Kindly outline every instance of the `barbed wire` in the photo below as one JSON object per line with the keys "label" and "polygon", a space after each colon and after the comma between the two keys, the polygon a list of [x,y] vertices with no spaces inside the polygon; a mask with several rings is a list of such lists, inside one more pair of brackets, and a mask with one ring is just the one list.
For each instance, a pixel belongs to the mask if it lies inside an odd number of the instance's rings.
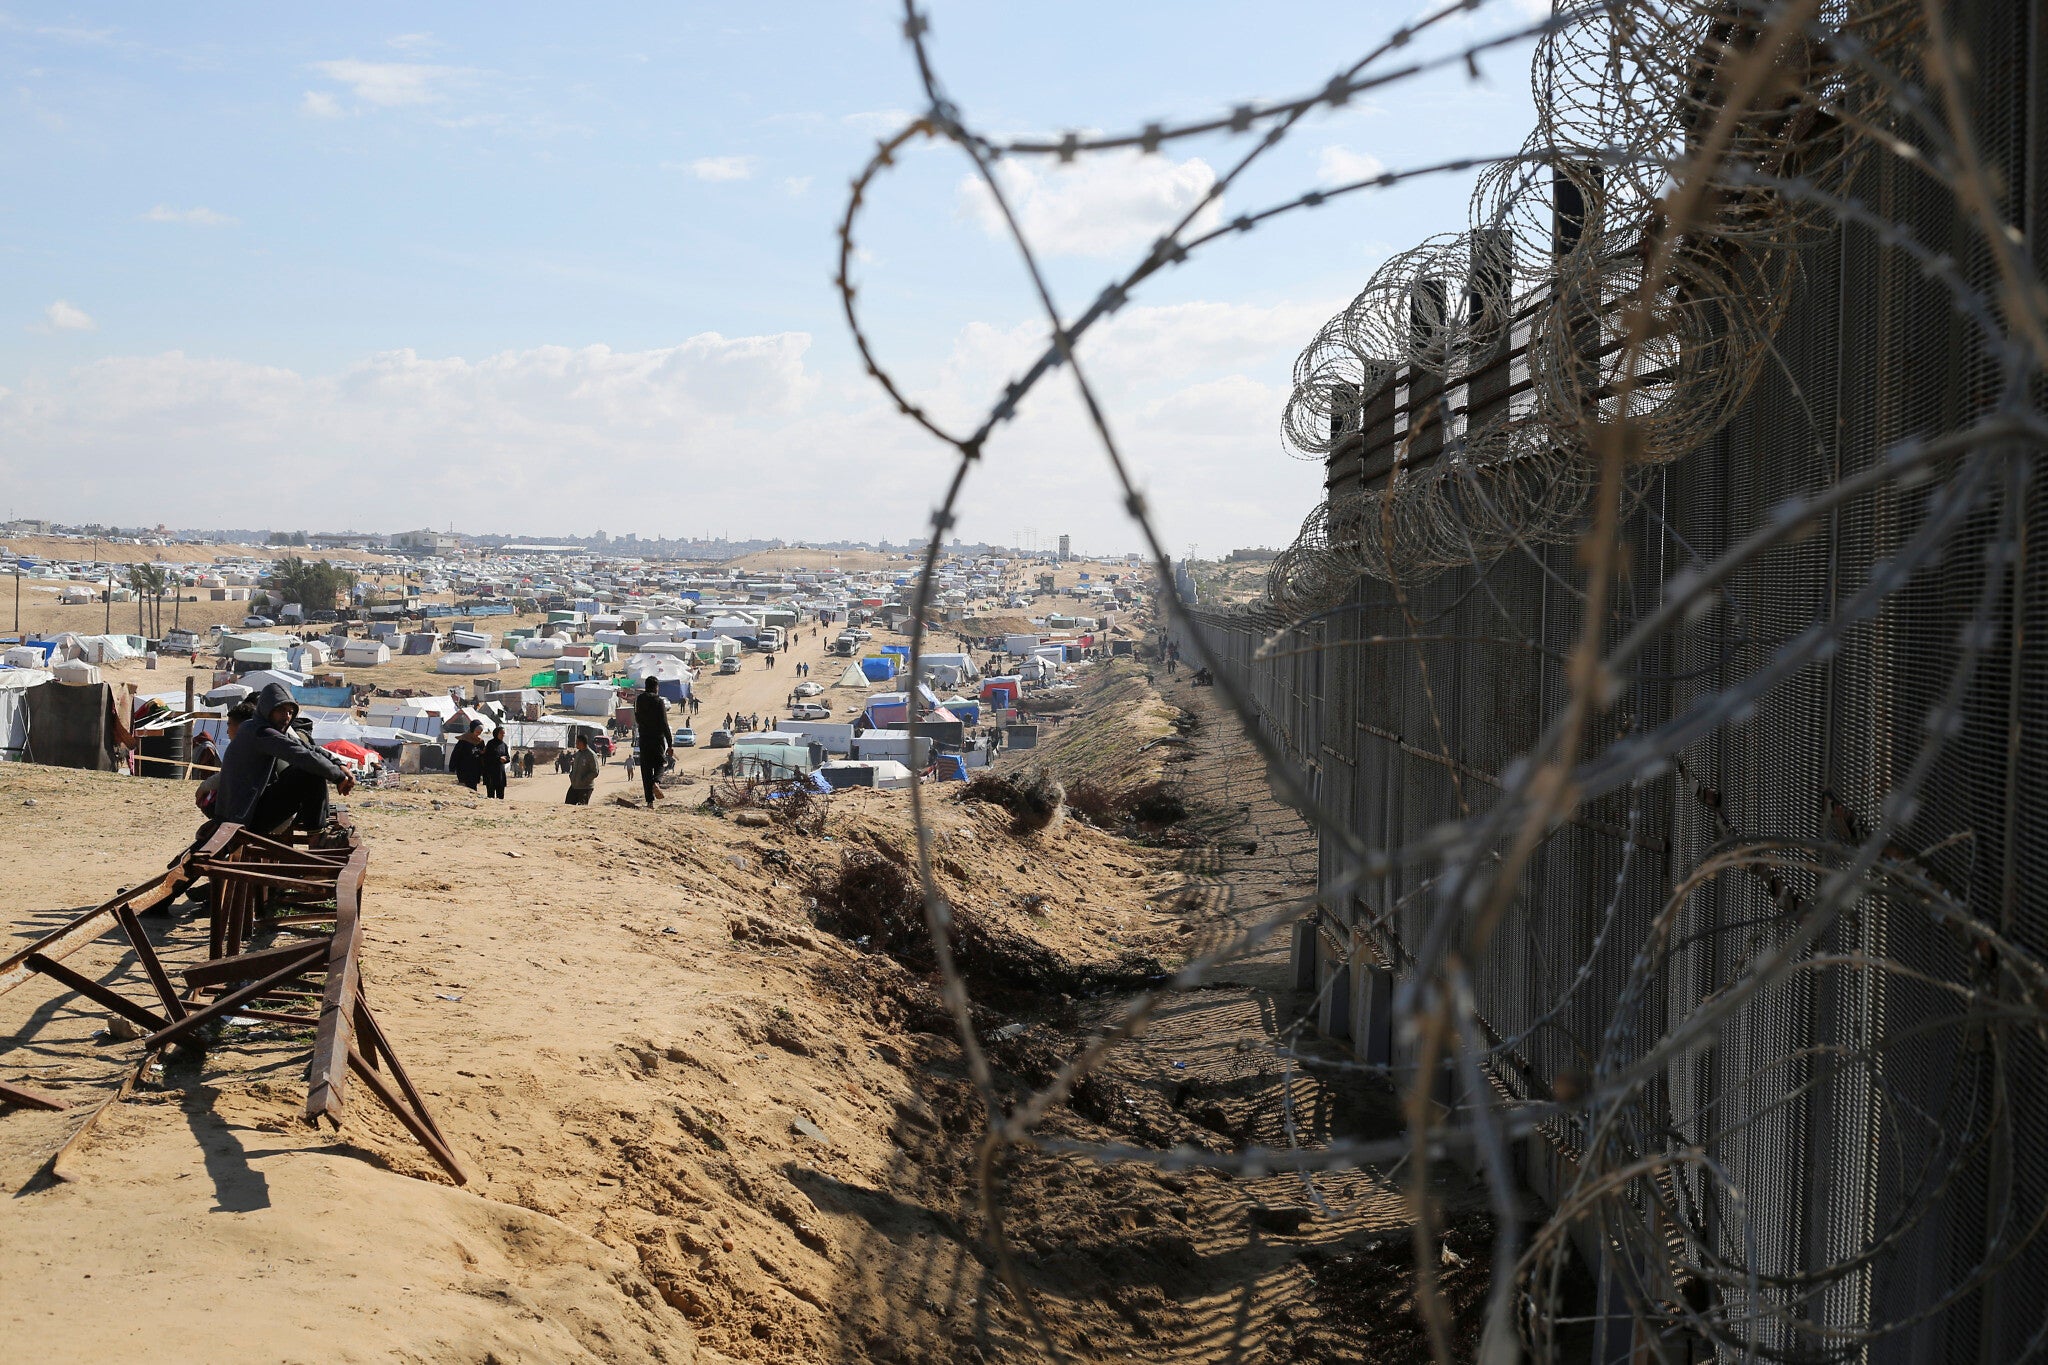
{"label": "barbed wire", "polygon": [[[911,621],[914,677],[941,544],[986,443],[1053,371],[1066,370],[1158,576],[1165,628],[1208,665],[1280,799],[1305,814],[1325,849],[1314,915],[1379,903],[1349,928],[1396,969],[1396,1061],[1336,1065],[1401,1087],[1410,1131],[1398,1140],[1215,1153],[1052,1138],[1036,1130],[1083,1078],[1218,965],[1257,950],[1304,912],[1287,899],[1135,998],[1025,1101],[1006,1108],[952,953],[923,790],[910,789],[925,913],[945,1000],[988,1115],[975,1166],[996,1264],[1049,1356],[1064,1359],[1007,1247],[997,1161],[1013,1147],[1256,1176],[1294,1170],[1324,1210],[1312,1173],[1379,1163],[1402,1171],[1412,1190],[1420,1306],[1437,1359],[1451,1357],[1451,1322],[1436,1286],[1430,1171],[1455,1157],[1481,1173],[1496,1216],[1486,1349],[1558,1360],[1592,1318],[1571,1299],[1568,1262],[1588,1244],[1656,1359],[1691,1359],[1689,1343],[1739,1359],[1840,1361],[1955,1310],[2029,1252],[2048,1220],[2048,1189],[2006,1177],[1975,1256],[1931,1252],[1929,1228],[1970,1162],[2015,1160],[2020,1089],[2043,1078],[2029,1046],[2048,1046],[2048,971],[2010,928],[1986,922],[1944,859],[1963,836],[1914,851],[1907,839],[2015,594],[2033,455],[2048,439],[2037,399],[2048,342],[2048,292],[1975,140],[1963,56],[1936,0],[1600,0],[1419,59],[1405,54],[1487,0],[1434,9],[1307,94],[1134,131],[999,141],[976,131],[939,81],[925,13],[906,0],[903,20],[927,109],[879,146],[850,187],[836,282],[861,359],[896,407],[958,456],[935,513]],[[1243,611],[1200,615],[1174,592],[1169,556],[1077,348],[1154,273],[1276,218],[1420,180],[1476,172],[1468,227],[1393,255],[1302,349],[1280,423],[1286,447],[1332,468],[1331,488]],[[1914,266],[1996,368],[1995,391],[1944,434],[1903,439],[1780,504],[1721,548],[1695,549],[1670,514],[1671,472],[1725,429],[1773,367],[1787,378],[1816,446],[1837,449],[1779,343],[1797,285],[1820,244],[1853,227]],[[970,431],[952,432],[913,401],[869,339],[852,274],[862,208],[915,139],[946,140],[969,159],[1027,273],[1049,340]],[[1743,826],[1727,797],[1686,765],[1707,737],[1729,735],[1967,546],[1975,579],[1910,754],[1869,819],[1828,793],[1829,838]],[[1447,160],[1314,189],[1198,232],[1194,225],[1312,112],[1521,45],[1530,43],[1537,126],[1514,154]],[[1340,647],[1412,652],[1424,733],[1390,738],[1448,771],[1456,818],[1384,845],[1327,802],[1303,770],[1286,724],[1261,706],[1249,670]],[[1219,133],[1253,143],[1142,257],[1071,318],[1059,306],[996,169],[1004,157],[1074,158]],[[1478,600],[1496,615],[1500,647],[1529,652],[1564,683],[1498,773],[1462,761],[1431,674],[1430,651],[1469,640],[1441,623]],[[1822,1111],[1895,1139],[1887,1196],[1788,1253],[1756,1190],[1760,1155]],[[1911,497],[1915,511],[1861,581],[1774,631],[1745,615],[1738,592],[1787,549],[1881,500]],[[1579,946],[1561,982],[1520,1022],[1496,1029],[1481,1002],[1505,958],[1504,926],[1561,920]],[[1597,826],[1619,844],[1611,888],[1596,905],[1543,906],[1530,869],[1557,830]],[[1673,800],[1707,833],[1645,922],[1633,910],[1649,805]],[[1968,237],[1934,246],[1858,186],[1893,167],[1938,187]],[[1555,646],[1530,633],[1492,581],[1502,562],[1526,562],[1571,605],[1576,637]],[[1845,1035],[1758,1051],[1737,1023],[1781,1014],[1819,992],[1847,1000]],[[1516,1146],[1533,1137],[1570,1156],[1548,1211],[1525,1236]],[[1674,631],[1716,613],[1737,627],[1690,671],[1663,660]],[[1914,1258],[1928,1291],[1891,1309],[1870,1288],[1888,1258]],[[1911,986],[1941,1003],[1913,1019],[1853,1006]],[[1939,1040],[1960,1064],[1934,1089],[1906,1067]],[[1728,920],[1699,912],[1699,896],[1726,885],[1757,906]],[[1613,950],[1629,950],[1616,1000],[1587,1007]],[[1223,630],[1256,639],[1242,673],[1213,651]],[[1633,549],[1647,535],[1680,547],[1671,576]],[[1421,600],[1431,579],[1470,572],[1451,606]],[[2048,1348],[2048,1313],[2038,1313],[2014,1359]],[[1694,1073],[1722,1049],[1734,1058],[1713,1086]],[[1680,679],[1690,695],[1661,711],[1649,694]]]}

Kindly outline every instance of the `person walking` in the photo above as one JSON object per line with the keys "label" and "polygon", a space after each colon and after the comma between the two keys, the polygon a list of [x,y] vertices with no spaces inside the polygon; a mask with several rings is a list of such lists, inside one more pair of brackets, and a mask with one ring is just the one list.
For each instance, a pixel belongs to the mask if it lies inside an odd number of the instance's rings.
{"label": "person walking", "polygon": [[658,794],[658,782],[673,745],[673,734],[668,720],[666,703],[658,693],[658,680],[650,675],[643,691],[634,703],[634,715],[644,797],[648,808],[653,808]]}
{"label": "person walking", "polygon": [[494,728],[491,738],[484,745],[482,759],[482,784],[487,799],[505,799],[509,766],[511,759],[509,747],[504,737],[504,730],[502,726]]}
{"label": "person walking", "polygon": [[448,759],[448,767],[463,787],[472,791],[478,790],[484,770],[483,750],[485,746],[482,722],[473,720],[466,733],[457,741]]}
{"label": "person walking", "polygon": [[568,762],[569,785],[565,798],[566,805],[588,805],[601,768],[596,755],[590,751],[588,735],[580,730],[576,737],[575,755]]}
{"label": "person walking", "polygon": [[634,777],[637,759],[634,752],[629,746],[624,759],[625,778],[629,784]]}

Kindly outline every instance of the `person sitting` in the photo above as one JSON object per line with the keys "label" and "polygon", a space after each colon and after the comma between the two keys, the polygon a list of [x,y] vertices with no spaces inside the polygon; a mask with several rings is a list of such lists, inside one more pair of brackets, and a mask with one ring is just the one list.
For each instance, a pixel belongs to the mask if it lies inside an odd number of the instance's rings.
{"label": "person sitting", "polygon": [[233,737],[224,756],[214,815],[217,820],[244,825],[255,833],[272,837],[295,826],[315,833],[329,824],[328,785],[346,796],[355,786],[354,778],[339,762],[294,725],[299,709],[284,683],[267,683],[256,696],[252,716]]}
{"label": "person sitting", "polygon": [[220,762],[219,752],[211,735],[205,732],[200,732],[193,741],[191,760],[192,765],[191,776],[195,779],[203,780],[208,775],[204,769],[218,769]]}
{"label": "person sitting", "polygon": [[[221,759],[209,735],[202,734],[207,750],[213,754],[209,764],[215,771],[205,774],[195,792],[195,804],[208,818],[208,825],[202,832],[199,842],[203,843],[217,821],[214,815],[221,779],[220,767]],[[255,716],[255,706],[247,700],[235,704],[228,712],[225,721],[229,746],[245,724]]]}

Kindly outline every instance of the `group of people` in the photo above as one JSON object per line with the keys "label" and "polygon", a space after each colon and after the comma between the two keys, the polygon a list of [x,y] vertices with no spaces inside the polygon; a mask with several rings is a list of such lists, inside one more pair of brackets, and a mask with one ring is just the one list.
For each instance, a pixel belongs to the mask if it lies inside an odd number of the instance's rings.
{"label": "group of people", "polygon": [[724,727],[727,731],[735,733],[751,733],[762,729],[762,719],[759,715],[743,713],[728,713],[724,718]]}
{"label": "group of people", "polygon": [[[457,742],[448,758],[448,768],[465,788],[475,792],[481,785],[487,799],[505,799],[508,773],[514,761],[502,726],[496,726],[486,738],[482,721],[472,721],[467,731]],[[521,762],[525,776],[531,776],[531,758],[528,754]]]}

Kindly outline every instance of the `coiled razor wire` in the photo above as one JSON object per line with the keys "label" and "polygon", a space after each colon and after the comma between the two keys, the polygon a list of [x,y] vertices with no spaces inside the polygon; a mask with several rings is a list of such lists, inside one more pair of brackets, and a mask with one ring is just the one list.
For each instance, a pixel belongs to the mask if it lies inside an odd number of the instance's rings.
{"label": "coiled razor wire", "polygon": [[[915,677],[939,549],[985,446],[1033,387],[1066,368],[1160,577],[1162,608],[1264,760],[1277,795],[1309,816],[1325,848],[1317,907],[1339,907],[1399,872],[1410,886],[1363,926],[1398,972],[1399,1067],[1358,1066],[1404,1088],[1411,1131],[1399,1140],[1218,1154],[1055,1141],[1035,1131],[1092,1068],[1214,965],[1257,948],[1303,911],[1287,903],[1135,1000],[1038,1092],[1005,1112],[953,958],[921,788],[910,789],[927,921],[948,1007],[988,1114],[976,1168],[997,1266],[1051,1357],[1063,1358],[1010,1258],[996,1173],[1001,1153],[1019,1146],[1253,1174],[1296,1170],[1319,1207],[1316,1172],[1381,1162],[1415,1183],[1419,1305],[1439,1360],[1451,1353],[1423,1184],[1432,1166],[1459,1155],[1486,1177],[1498,1228],[1486,1322],[1487,1359],[1561,1359],[1577,1327],[1566,1307],[1567,1247],[1587,1227],[1651,1357],[1842,1361],[1966,1304],[2035,1244],[2048,1217],[2048,1193],[2008,1180],[1977,1254],[1917,1267],[1936,1287],[1895,1315],[1866,1291],[1872,1268],[1913,1251],[1966,1162],[2017,1149],[2015,1039],[2048,1044],[2048,968],[1899,843],[1989,651],[2046,422],[2034,402],[2048,350],[2048,296],[2024,240],[1997,213],[2002,190],[1973,141],[1962,57],[1934,0],[1595,0],[1431,57],[1412,56],[1415,40],[1488,3],[1466,0],[1429,12],[1302,96],[1134,130],[998,141],[975,130],[939,80],[924,12],[906,0],[904,26],[927,104],[856,176],[841,225],[838,288],[867,370],[903,413],[959,455],[933,519],[911,630]],[[1582,625],[1561,666],[1569,688],[1515,764],[1456,783],[1460,817],[1389,848],[1376,847],[1307,791],[1286,731],[1207,650],[1079,351],[1087,333],[1151,277],[1227,234],[1425,177],[1477,172],[1470,227],[1393,256],[1303,350],[1280,422],[1292,451],[1333,465],[1359,437],[1368,405],[1434,384],[1438,396],[1412,409],[1376,486],[1333,492],[1273,563],[1264,596],[1236,618],[1270,633],[1267,655],[1294,649],[1287,627],[1339,614],[1361,578],[1390,587],[1401,625],[1351,642],[1362,649],[1413,649],[1431,717],[1438,717],[1423,646],[1450,638],[1411,590],[1453,566],[1474,569],[1479,594],[1501,556],[1528,556],[1572,599]],[[1999,398],[1959,431],[1897,443],[1875,461],[1781,505],[1752,531],[1656,584],[1629,566],[1625,527],[1646,517],[1675,536],[1656,504],[1659,472],[1727,424],[1768,364],[1806,250],[1841,223],[1869,229],[1943,291],[1956,321],[1999,366]],[[1833,808],[1828,841],[1742,829],[1681,753],[1747,718],[1988,519],[1983,572],[1917,750],[1874,817]],[[905,145],[940,138],[967,156],[999,211],[1050,329],[1045,348],[972,430],[950,431],[909,399],[863,328],[852,271],[860,210]],[[1595,916],[1591,951],[1547,1010],[1506,1038],[1480,1016],[1474,980],[1549,833],[1603,798],[1622,798],[1630,852],[1648,783],[1669,779],[1713,822],[1717,842],[1673,887],[1638,948],[1602,1036],[1569,1036],[1579,1067],[1532,1077],[1522,1043],[1565,1028],[1566,1000],[1592,988],[1591,960],[1620,928],[1620,886]],[[1311,112],[1533,40],[1537,125],[1520,151],[1395,170],[1297,196],[1199,232],[1194,223]],[[1220,133],[1248,142],[1198,205],[1076,315],[1057,305],[994,168],[1002,157],[1075,157]],[[1707,611],[1738,615],[1729,586],[1770,555],[1876,498],[1910,490],[1924,500],[1918,524],[1823,617],[1773,643],[1741,623],[1739,681],[1710,661],[1684,704],[1656,724],[1612,724],[1608,714],[1661,675],[1651,657],[1670,629]],[[1854,1232],[1786,1260],[1725,1153],[1773,1140],[1789,1110],[1851,1092],[1887,1134],[1910,1136],[1888,1207]],[[1743,1016],[1821,980],[1852,995],[1909,983],[1949,1009],[1773,1057],[1704,1099],[1670,1079]],[[1855,169],[1886,158],[1950,194],[1988,268],[1990,291],[1848,188]],[[1952,941],[1948,970],[1892,954],[1868,932],[1829,946],[1874,903],[1918,914]],[[1534,1134],[1574,1155],[1553,1209],[1524,1237],[1510,1150]],[[1939,1035],[1992,1058],[1989,1067],[1959,1067],[1934,1099],[1897,1083],[1891,1061]],[[1751,922],[1701,929],[1685,908],[1699,889],[1732,879],[1756,888],[1768,910]],[[1511,353],[1510,397],[1470,429],[1476,374]],[[1538,552],[1573,543],[1581,577],[1567,584]],[[2040,1319],[2013,1359],[2037,1358],[2048,1344],[2048,1310]],[[1409,941],[1396,919],[1426,903],[1428,930]],[[1431,1101],[1446,1071],[1465,1097],[1455,1110]],[[1504,633],[1501,666],[1536,642]]]}

